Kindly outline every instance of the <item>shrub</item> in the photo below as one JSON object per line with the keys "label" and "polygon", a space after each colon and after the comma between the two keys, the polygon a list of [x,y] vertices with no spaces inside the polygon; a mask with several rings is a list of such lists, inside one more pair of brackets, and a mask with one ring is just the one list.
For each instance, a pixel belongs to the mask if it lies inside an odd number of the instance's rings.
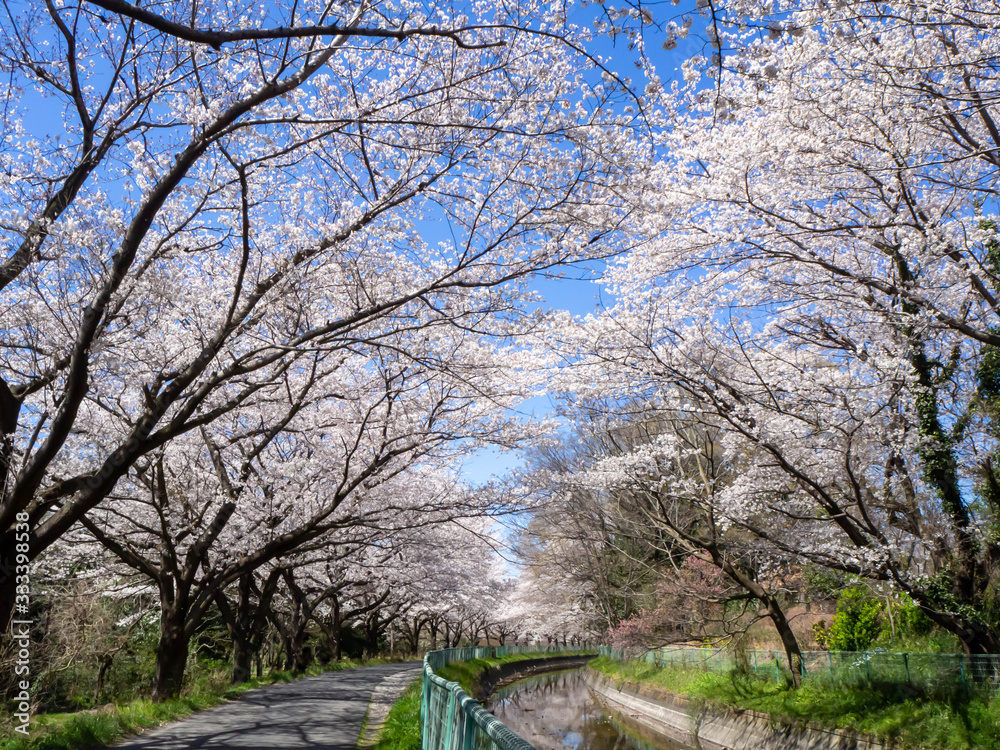
{"label": "shrub", "polygon": [[842,651],[864,651],[873,644],[881,631],[881,620],[882,606],[880,601],[873,599],[863,587],[855,586],[843,591],[838,600],[837,612],[827,633],[828,646],[831,650]]}
{"label": "shrub", "polygon": [[829,631],[826,625],[826,621],[822,619],[812,625],[812,629],[815,641],[818,647],[822,649],[827,649],[829,646]]}

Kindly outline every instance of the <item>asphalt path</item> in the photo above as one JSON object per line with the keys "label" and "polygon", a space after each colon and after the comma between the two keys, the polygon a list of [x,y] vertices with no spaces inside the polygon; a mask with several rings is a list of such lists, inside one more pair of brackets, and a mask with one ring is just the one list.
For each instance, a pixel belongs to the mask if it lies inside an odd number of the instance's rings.
{"label": "asphalt path", "polygon": [[118,750],[183,750],[228,748],[243,750],[301,749],[326,750],[355,750],[373,690],[384,680],[411,669],[415,680],[420,675],[420,662],[405,662],[344,670],[263,687],[246,692],[241,698],[129,739],[114,747]]}

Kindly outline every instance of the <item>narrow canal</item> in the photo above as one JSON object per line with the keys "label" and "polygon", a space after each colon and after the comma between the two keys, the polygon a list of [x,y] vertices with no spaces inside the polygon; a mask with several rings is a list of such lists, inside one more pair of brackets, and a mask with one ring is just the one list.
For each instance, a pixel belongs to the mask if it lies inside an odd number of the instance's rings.
{"label": "narrow canal", "polygon": [[497,690],[491,697],[487,708],[500,720],[539,750],[683,750],[683,746],[675,744],[630,723],[619,715],[606,709],[591,693],[584,681],[584,670],[577,669],[539,674],[516,682]]}

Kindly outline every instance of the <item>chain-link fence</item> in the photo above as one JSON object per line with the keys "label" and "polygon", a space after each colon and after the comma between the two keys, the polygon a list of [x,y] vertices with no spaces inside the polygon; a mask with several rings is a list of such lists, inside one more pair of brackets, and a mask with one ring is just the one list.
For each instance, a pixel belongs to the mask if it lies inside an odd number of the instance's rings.
{"label": "chain-link fence", "polygon": [[472,659],[500,657],[513,654],[534,654],[543,655],[594,649],[576,645],[572,646],[504,646],[455,648],[428,652],[424,658],[421,709],[422,735],[422,750],[534,750],[533,746],[503,724],[466,693],[457,682],[448,682],[433,672],[452,662],[467,661]]}
{"label": "chain-link fence", "polygon": [[[980,655],[915,653],[819,651],[802,652],[802,678],[834,685],[876,685],[907,684],[927,694],[968,693],[973,690],[1000,691],[1000,655]],[[677,667],[720,672],[728,672],[738,669],[782,681],[788,674],[788,663],[784,651],[681,647],[666,647],[644,651],[624,651],[601,646],[601,654],[623,661],[643,661],[662,667]]]}

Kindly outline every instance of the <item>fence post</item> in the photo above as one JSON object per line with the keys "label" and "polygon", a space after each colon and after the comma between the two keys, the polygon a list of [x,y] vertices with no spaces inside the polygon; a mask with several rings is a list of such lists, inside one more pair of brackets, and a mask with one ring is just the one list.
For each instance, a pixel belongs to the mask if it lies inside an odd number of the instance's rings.
{"label": "fence post", "polygon": [[478,703],[470,698],[463,702],[462,708],[463,714],[463,727],[462,750],[473,750],[475,738],[475,722],[470,712],[471,704]]}
{"label": "fence post", "polygon": [[777,652],[773,650],[773,653],[775,668],[776,683],[780,685],[780,667],[778,659]]}
{"label": "fence post", "polygon": [[867,680],[870,687],[871,684],[871,678],[870,661],[868,652],[863,652],[864,654],[866,670]]}
{"label": "fence post", "polygon": [[969,690],[968,684],[966,680],[965,671],[964,669],[963,656],[960,654],[957,655],[958,660],[961,680],[965,694],[968,696]]}
{"label": "fence post", "polygon": [[754,676],[756,679],[758,670],[757,655],[757,650],[753,648],[754,668]]}
{"label": "fence post", "polygon": [[443,750],[451,750],[452,738],[454,734],[454,728],[453,724],[455,716],[456,694],[453,687],[449,684],[449,694],[447,718],[445,725],[445,734],[443,746]]}
{"label": "fence post", "polygon": [[907,652],[902,654],[905,670],[907,682],[912,683],[908,661],[908,656]]}
{"label": "fence post", "polygon": [[427,676],[427,668],[425,665],[423,677],[423,692],[421,705],[422,739],[422,748],[428,747],[428,729],[430,721],[430,708],[431,682]]}
{"label": "fence post", "polygon": [[835,684],[835,674],[833,664],[832,656],[831,652],[827,649],[828,661],[829,668],[831,679],[831,684]]}

